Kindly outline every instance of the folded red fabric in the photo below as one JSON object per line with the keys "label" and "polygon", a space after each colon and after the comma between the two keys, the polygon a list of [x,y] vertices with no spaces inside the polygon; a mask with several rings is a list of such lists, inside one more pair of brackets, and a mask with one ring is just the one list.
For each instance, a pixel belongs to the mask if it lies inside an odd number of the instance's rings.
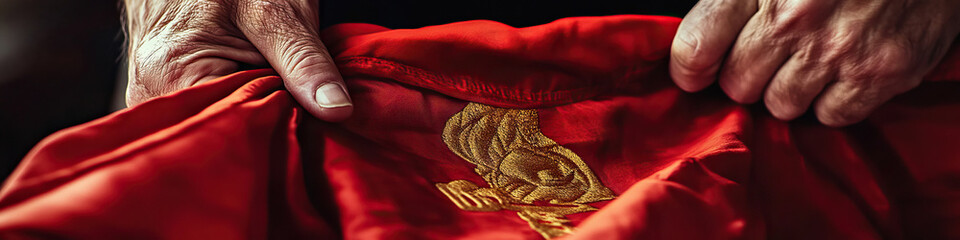
{"label": "folded red fabric", "polygon": [[672,85],[665,67],[678,18],[626,15],[570,18],[528,28],[514,28],[490,21],[471,21],[411,30],[392,30],[368,24],[342,24],[323,32],[356,104],[355,116],[340,124],[325,123],[308,116],[283,89],[281,80],[270,69],[240,72],[165,96],[50,136],[33,149],[0,191],[0,236],[4,239],[430,239],[529,239],[563,237],[573,239],[879,239],[960,238],[960,113],[960,54],[956,48],[919,88],[893,100],[861,124],[839,129],[824,127],[808,117],[788,123],[773,119],[763,108],[733,104],[716,89],[688,95]]}

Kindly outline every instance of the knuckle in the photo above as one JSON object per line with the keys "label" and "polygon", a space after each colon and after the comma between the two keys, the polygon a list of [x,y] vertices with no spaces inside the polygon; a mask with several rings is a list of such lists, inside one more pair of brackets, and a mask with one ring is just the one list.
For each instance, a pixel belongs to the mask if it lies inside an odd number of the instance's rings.
{"label": "knuckle", "polygon": [[296,68],[301,68],[325,62],[323,57],[318,57],[323,55],[325,51],[317,47],[315,42],[311,39],[307,37],[302,37],[280,42],[277,49],[282,49],[280,56],[284,65]]}
{"label": "knuckle", "polygon": [[801,100],[800,96],[802,93],[802,87],[795,83],[788,83],[788,81],[797,81],[794,79],[774,79],[769,85],[765,97],[766,100],[771,100],[775,103],[780,103],[780,105],[788,105],[792,106]]}
{"label": "knuckle", "polygon": [[703,50],[699,47],[700,38],[693,33],[685,33],[686,36],[678,36],[677,41],[674,41],[671,51],[672,60],[680,67],[687,71],[694,73],[704,72],[714,65],[715,61],[705,58]]}
{"label": "knuckle", "polygon": [[818,120],[825,125],[833,127],[838,127],[847,125],[855,121],[853,117],[849,112],[844,110],[840,105],[829,104],[825,106],[818,106],[816,110],[816,115]]}
{"label": "knuckle", "polygon": [[795,0],[793,1],[766,1],[757,12],[757,18],[760,30],[763,36],[784,41],[790,42],[805,38],[809,38],[811,34],[815,34],[823,31],[824,27],[824,23],[830,19],[829,15],[834,12],[834,4],[829,1],[803,0]]}
{"label": "knuckle", "polygon": [[864,52],[864,56],[851,57],[854,59],[862,59],[851,64],[848,64],[839,75],[840,81],[848,81],[863,88],[886,87],[890,84],[911,76],[915,69],[910,51],[895,44],[881,44],[872,51]]}
{"label": "knuckle", "polygon": [[176,68],[170,68],[170,66],[159,64],[144,66],[130,66],[132,67],[127,86],[126,99],[128,106],[138,104],[152,98],[157,97],[176,90],[182,88],[178,76],[183,74]]}
{"label": "knuckle", "polygon": [[280,67],[294,79],[302,79],[310,74],[315,74],[333,69],[336,69],[335,63],[328,57],[328,53],[324,47],[315,38],[301,37],[281,42],[277,49],[282,49],[279,54]]}
{"label": "knuckle", "polygon": [[852,55],[857,55],[862,43],[862,33],[855,31],[841,29],[839,30],[832,30],[826,31],[822,34],[811,35],[807,40],[809,45],[816,48],[823,52],[819,60],[822,62],[834,65],[838,65],[843,61],[850,59]]}
{"label": "knuckle", "polygon": [[143,36],[131,40],[128,55],[128,81],[125,98],[128,105],[134,105],[171,92],[191,86],[197,80],[198,76],[193,76],[188,68],[199,56],[202,51],[218,44],[217,38],[228,35],[231,30],[227,28],[229,18],[224,19],[227,14],[224,2],[219,2],[215,0],[202,0],[191,4],[186,4],[162,13],[163,17],[156,22]]}
{"label": "knuckle", "polygon": [[161,96],[167,93],[188,87],[191,79],[186,79],[184,68],[191,62],[190,56],[194,53],[203,48],[204,45],[190,40],[193,34],[184,34],[179,36],[159,36],[145,41],[130,52],[128,61],[130,67],[126,98],[128,105],[137,104],[151,98]]}
{"label": "knuckle", "polygon": [[824,99],[821,99],[816,108],[816,114],[819,121],[826,125],[836,127],[843,126],[858,122],[867,117],[867,115],[881,103],[883,98],[882,94],[873,90],[859,88],[849,84],[841,84],[845,86],[834,86],[842,88],[836,90],[841,91],[845,94],[841,95],[835,94]]}
{"label": "knuckle", "polygon": [[848,41],[844,39],[832,39],[822,43],[815,43],[810,45],[817,46],[821,46],[822,51],[822,55],[818,56],[820,62],[831,65],[836,66],[846,61],[848,57],[855,48],[851,41]]}
{"label": "knuckle", "polygon": [[881,44],[874,55],[873,53],[874,58],[870,61],[872,69],[868,69],[876,72],[881,77],[896,77],[904,75],[909,72],[912,67],[913,57],[911,52],[904,45],[898,44],[889,44]]}
{"label": "knuckle", "polygon": [[242,25],[257,34],[261,34],[271,36],[282,36],[292,34],[302,34],[301,31],[312,30],[315,28],[304,29],[302,25],[310,23],[312,21],[304,21],[305,14],[300,7],[289,1],[252,0],[248,0],[242,5],[241,16],[237,21]]}
{"label": "knuckle", "polygon": [[730,99],[738,103],[743,104],[747,104],[755,102],[757,99],[749,95],[749,86],[740,86],[744,84],[742,84],[740,79],[722,78],[720,80],[720,86]]}
{"label": "knuckle", "polygon": [[127,106],[133,106],[143,102],[147,99],[149,99],[151,94],[149,94],[145,88],[141,84],[137,84],[136,78],[131,78],[128,82],[127,87],[125,93],[125,101]]}
{"label": "knuckle", "polygon": [[806,32],[806,27],[812,25],[810,16],[817,4],[810,3],[815,1],[792,1],[795,2],[803,2],[800,4],[790,4],[773,1],[774,2],[761,8],[758,12],[762,24],[766,34],[776,38],[790,38],[794,36],[799,32]]}
{"label": "knuckle", "polygon": [[769,20],[763,23],[764,27],[761,28],[764,34],[776,39],[788,38],[795,34],[798,30],[794,26],[797,21],[796,16],[777,16],[775,17],[769,17],[768,16]]}
{"label": "knuckle", "polygon": [[764,103],[773,116],[782,120],[790,120],[799,116],[803,111],[803,110],[795,97],[791,97],[788,92],[780,91],[772,91],[764,97]]}

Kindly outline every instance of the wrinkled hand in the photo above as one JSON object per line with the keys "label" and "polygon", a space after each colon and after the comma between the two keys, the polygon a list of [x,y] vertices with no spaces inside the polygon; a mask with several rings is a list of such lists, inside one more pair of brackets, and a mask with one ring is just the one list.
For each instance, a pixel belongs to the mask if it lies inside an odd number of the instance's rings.
{"label": "wrinkled hand", "polygon": [[679,87],[687,91],[698,91],[710,85],[715,79],[730,98],[741,103],[757,102],[761,97],[772,115],[780,119],[789,120],[802,115],[811,105],[820,121],[829,126],[842,126],[861,121],[880,105],[895,96],[917,86],[923,76],[939,62],[960,30],[960,1],[954,0],[701,0],[682,21],[672,47],[670,73]]}
{"label": "wrinkled hand", "polygon": [[352,114],[352,105],[341,76],[325,47],[319,39],[319,21],[317,0],[125,0],[129,35],[129,82],[127,90],[127,104],[131,106],[159,96],[237,71],[241,64],[273,66],[282,78],[288,91],[305,109],[318,118],[329,121],[339,121]]}

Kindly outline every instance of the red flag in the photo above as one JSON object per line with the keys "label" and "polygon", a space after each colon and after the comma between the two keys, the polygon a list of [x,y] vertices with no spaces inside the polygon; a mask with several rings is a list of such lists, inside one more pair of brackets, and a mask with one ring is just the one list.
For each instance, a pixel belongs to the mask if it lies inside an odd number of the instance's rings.
{"label": "red flag", "polygon": [[244,71],[165,96],[94,121],[58,132],[37,145],[0,190],[0,235],[5,239],[332,239],[531,239],[561,237],[576,239],[679,239],[730,238],[869,239],[960,238],[960,154],[956,137],[960,135],[960,55],[956,48],[920,87],[878,109],[866,122],[845,128],[828,128],[807,117],[788,123],[773,119],[764,109],[732,103],[717,89],[690,95],[672,85],[666,70],[669,49],[679,18],[624,16],[570,18],[528,28],[515,28],[491,21],[471,21],[411,30],[391,30],[368,24],[341,24],[323,34],[349,86],[356,108],[354,116],[341,124],[324,123],[305,114],[282,87],[281,80],[270,70]]}

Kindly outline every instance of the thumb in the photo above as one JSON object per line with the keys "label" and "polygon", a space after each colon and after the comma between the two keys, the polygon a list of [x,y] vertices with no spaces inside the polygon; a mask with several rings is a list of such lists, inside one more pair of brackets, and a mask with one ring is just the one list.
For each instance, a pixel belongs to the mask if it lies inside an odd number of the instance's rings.
{"label": "thumb", "polygon": [[334,62],[321,41],[317,32],[317,13],[307,1],[240,1],[235,20],[239,28],[261,53],[282,78],[287,89],[302,107],[316,117],[326,121],[341,121],[350,116],[354,108],[342,78],[338,71]]}
{"label": "thumb", "polygon": [[669,65],[670,74],[679,88],[691,92],[702,90],[714,82],[720,69],[725,56],[732,46],[744,26],[757,10],[757,0],[739,0],[735,1],[715,0],[700,0],[681,21],[671,48],[671,57]]}

